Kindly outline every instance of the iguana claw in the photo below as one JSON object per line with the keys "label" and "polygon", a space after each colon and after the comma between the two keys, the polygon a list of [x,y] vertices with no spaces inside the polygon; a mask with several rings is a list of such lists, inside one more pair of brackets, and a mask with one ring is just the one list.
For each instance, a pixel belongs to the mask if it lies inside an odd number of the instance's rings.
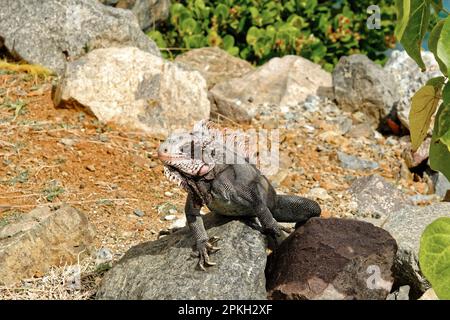
{"label": "iguana claw", "polygon": [[209,254],[211,254],[215,253],[221,249],[213,245],[218,242],[220,239],[217,237],[212,237],[206,242],[201,243],[197,243],[197,248],[198,254],[197,256],[199,259],[198,265],[201,270],[206,271],[205,265],[207,267],[208,267],[216,265],[216,263],[210,261],[209,258]]}

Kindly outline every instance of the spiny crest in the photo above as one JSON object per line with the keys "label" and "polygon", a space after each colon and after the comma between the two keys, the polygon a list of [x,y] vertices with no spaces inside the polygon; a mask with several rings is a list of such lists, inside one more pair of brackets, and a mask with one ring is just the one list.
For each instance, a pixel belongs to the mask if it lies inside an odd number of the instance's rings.
{"label": "spiny crest", "polygon": [[227,128],[221,129],[215,123],[208,120],[201,120],[194,125],[193,130],[193,134],[199,137],[205,147],[210,146],[213,148],[231,148],[233,152],[247,160],[251,159],[257,154],[252,148],[252,137],[243,131],[232,130]]}

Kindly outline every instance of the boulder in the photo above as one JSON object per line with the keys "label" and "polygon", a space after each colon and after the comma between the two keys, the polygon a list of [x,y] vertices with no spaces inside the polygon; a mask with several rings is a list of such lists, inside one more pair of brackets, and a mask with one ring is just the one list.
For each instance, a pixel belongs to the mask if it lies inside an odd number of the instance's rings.
{"label": "boulder", "polygon": [[106,5],[115,6],[113,7],[124,9],[128,9],[132,11],[137,18],[140,26],[142,30],[145,30],[156,25],[161,22],[165,21],[169,16],[170,0],[98,0]]}
{"label": "boulder", "polygon": [[333,218],[329,219],[312,218],[304,225],[291,234],[269,258],[266,274],[270,299],[306,299],[310,300],[329,299],[337,300],[348,299],[385,299],[391,290],[393,282],[392,269],[397,246],[395,240],[385,231],[368,223],[359,221]]}
{"label": "boulder", "polygon": [[206,47],[204,48],[194,49],[180,55],[174,60],[177,62],[182,63],[190,67],[195,70],[199,71],[206,80],[208,84],[208,88],[211,88],[218,83],[241,77],[254,69],[250,63],[244,60],[234,57],[225,51],[217,47]]}
{"label": "boulder", "polygon": [[306,100],[308,95],[319,95],[328,94],[331,90],[332,84],[331,75],[322,69],[319,65],[315,64],[308,60],[301,57],[288,55],[281,58],[274,58],[262,66],[247,74],[239,78],[228,80],[215,85],[210,91],[210,97],[212,101],[212,113],[216,113],[221,114],[237,122],[250,122],[253,117],[258,114],[258,109],[264,105],[272,106],[272,109],[278,109],[289,106],[297,106]]}
{"label": "boulder", "polygon": [[9,223],[0,228],[0,282],[7,285],[12,284],[26,278],[43,275],[52,266],[59,266],[76,263],[82,254],[88,255],[92,249],[95,231],[83,213],[69,206],[65,205],[60,207],[53,207],[49,206],[39,207]]}
{"label": "boulder", "polygon": [[420,238],[425,228],[434,221],[441,217],[450,217],[450,203],[438,203],[424,207],[407,207],[392,213],[385,223],[383,227],[386,230],[395,238],[398,244],[398,251],[395,260],[395,275],[396,279],[400,285],[410,285],[412,296],[417,298],[430,287],[429,283],[423,276],[420,270],[418,262],[418,256],[420,245]]}
{"label": "boulder", "polygon": [[401,191],[378,175],[373,175],[364,177],[355,180],[349,190],[350,193],[357,206],[357,213],[358,217],[366,218],[367,217],[385,220],[389,215],[389,214],[405,207],[410,203],[406,196]]}
{"label": "boulder", "polygon": [[377,127],[382,119],[388,115],[391,111],[398,99],[398,89],[394,77],[390,74],[385,72],[382,67],[376,64],[364,55],[357,54],[341,58],[333,72],[333,82],[335,98],[341,108],[345,111],[354,113],[359,111],[364,113],[372,126]]}
{"label": "boulder", "polygon": [[384,67],[384,70],[394,78],[398,86],[399,100],[397,104],[397,115],[402,124],[409,129],[409,115],[411,104],[411,98],[428,80],[435,77],[442,76],[442,74],[439,69],[439,66],[434,57],[433,53],[425,51],[422,51],[422,57],[427,68],[426,72],[422,72],[416,62],[404,51],[394,50]]}
{"label": "boulder", "polygon": [[211,255],[211,260],[218,264],[208,268],[206,272],[199,270],[197,266],[198,258],[192,256],[194,243],[192,235],[188,228],[184,228],[172,234],[155,241],[141,244],[129,250],[125,255],[104,277],[97,293],[97,299],[149,299],[164,300],[171,299],[175,300],[184,299],[190,300],[207,299],[241,300],[266,299],[265,280],[264,271],[266,263],[266,246],[265,237],[258,231],[253,229],[241,221],[230,219],[210,213],[203,217],[209,237],[216,236],[222,239],[216,244],[222,249]]}
{"label": "boulder", "polygon": [[196,71],[190,71],[177,64],[166,61],[161,58],[133,47],[98,49],[67,65],[67,70],[56,91],[54,97],[55,105],[72,106],[82,106],[102,121],[115,123],[141,129],[153,133],[164,133],[175,128],[185,126],[192,126],[193,122],[209,118],[210,106],[208,98],[206,80]]}
{"label": "boulder", "polygon": [[105,6],[95,0],[3,0],[0,15],[0,37],[4,38],[5,45],[11,54],[30,63],[39,64],[55,72],[59,75],[63,74],[67,62],[76,59],[97,48],[128,46],[133,46],[145,51],[159,56],[160,52],[155,43],[142,32],[134,15],[129,11]]}

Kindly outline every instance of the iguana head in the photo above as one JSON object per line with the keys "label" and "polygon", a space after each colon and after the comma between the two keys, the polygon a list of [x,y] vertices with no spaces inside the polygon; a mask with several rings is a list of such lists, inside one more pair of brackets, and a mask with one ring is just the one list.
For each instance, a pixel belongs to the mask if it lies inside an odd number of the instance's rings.
{"label": "iguana head", "polygon": [[201,177],[206,175],[213,169],[215,165],[224,163],[227,158],[227,153],[231,153],[242,158],[248,158],[246,151],[238,144],[235,145],[236,134],[230,133],[225,129],[217,129],[212,122],[204,120],[195,124],[192,132],[180,132],[172,133],[160,146],[158,150],[158,156],[164,165],[164,173],[169,180],[177,182],[182,186],[186,186],[186,179],[193,177]]}
{"label": "iguana head", "polygon": [[182,132],[172,133],[160,146],[158,150],[158,156],[164,165],[164,173],[169,180],[177,182],[182,185],[185,183],[187,178],[192,177],[204,176],[214,168],[214,162],[207,150],[211,141],[209,133],[207,130],[207,122],[203,121],[196,124],[192,132]]}

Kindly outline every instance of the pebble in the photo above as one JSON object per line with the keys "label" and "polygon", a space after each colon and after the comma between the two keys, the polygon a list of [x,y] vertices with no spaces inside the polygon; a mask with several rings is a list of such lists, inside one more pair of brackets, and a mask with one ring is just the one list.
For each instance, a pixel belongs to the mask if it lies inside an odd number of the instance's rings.
{"label": "pebble", "polygon": [[312,188],[308,193],[308,197],[315,199],[324,200],[328,200],[332,199],[332,198],[325,189],[321,188]]}
{"label": "pebble", "polygon": [[136,209],[133,211],[135,215],[139,217],[143,217],[145,214],[142,210],[138,209]]}
{"label": "pebble", "polygon": [[95,172],[96,170],[94,165],[87,165],[86,168],[88,171]]}
{"label": "pebble", "polygon": [[341,167],[348,169],[357,170],[371,170],[379,168],[379,164],[373,161],[361,159],[352,155],[349,155],[343,152],[339,151],[337,153],[339,161],[340,161]]}
{"label": "pebble", "polygon": [[62,138],[59,142],[64,145],[69,147],[73,146],[76,142],[76,140],[68,138]]}
{"label": "pebble", "polygon": [[95,264],[98,265],[105,263],[107,263],[113,260],[113,255],[110,249],[104,247],[97,251],[96,256]]}
{"label": "pebble", "polygon": [[168,191],[163,194],[168,197],[172,197],[173,195],[173,193]]}
{"label": "pebble", "polygon": [[172,221],[176,219],[177,218],[176,215],[168,215],[164,217],[164,220],[168,221]]}

